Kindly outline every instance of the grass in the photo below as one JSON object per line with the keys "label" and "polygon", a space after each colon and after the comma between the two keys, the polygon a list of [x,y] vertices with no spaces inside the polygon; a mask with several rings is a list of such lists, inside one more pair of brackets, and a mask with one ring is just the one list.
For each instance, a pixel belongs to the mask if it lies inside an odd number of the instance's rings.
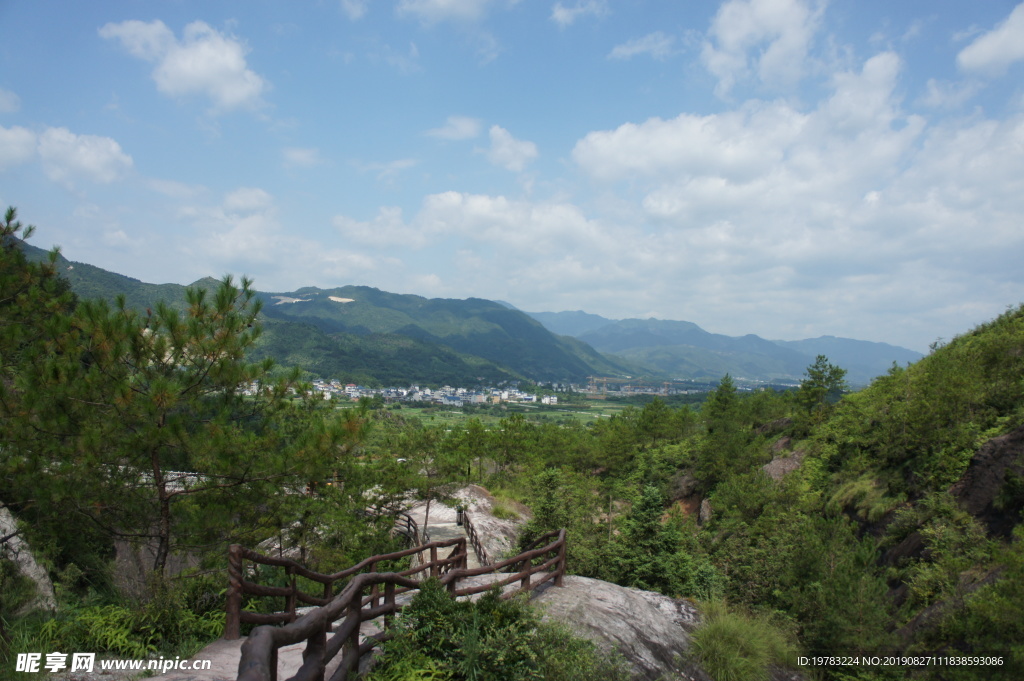
{"label": "grass", "polygon": [[713,601],[704,604],[705,623],[693,633],[693,653],[701,667],[716,681],[765,681],[769,678],[771,665],[792,666],[796,660],[796,649],[789,636],[780,628],[766,618],[730,610],[723,601]]}

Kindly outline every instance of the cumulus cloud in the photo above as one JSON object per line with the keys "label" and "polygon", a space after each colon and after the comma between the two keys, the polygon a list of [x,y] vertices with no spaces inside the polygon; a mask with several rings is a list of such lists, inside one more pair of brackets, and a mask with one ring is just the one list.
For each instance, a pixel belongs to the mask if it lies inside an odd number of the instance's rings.
{"label": "cumulus cloud", "polygon": [[409,248],[416,249],[424,247],[428,242],[428,236],[422,229],[404,222],[401,208],[395,207],[382,207],[374,218],[368,221],[360,221],[341,215],[334,217],[332,223],[341,235],[344,244],[355,244],[379,248]]}
{"label": "cumulus cloud", "polygon": [[578,19],[589,16],[598,18],[607,15],[609,11],[606,0],[578,0],[573,5],[567,5],[557,1],[552,9],[551,19],[562,28],[568,27],[575,23]]}
{"label": "cumulus cloud", "polygon": [[155,63],[152,76],[160,92],[173,97],[199,95],[207,97],[212,103],[212,113],[218,113],[239,108],[255,108],[263,103],[262,96],[268,88],[268,83],[247,66],[246,55],[249,50],[243,42],[233,36],[221,33],[202,21],[192,22],[185,27],[181,41],[162,21],[146,22],[131,20],[118,23],[108,23],[99,29],[99,35],[105,39],[118,41],[133,56]]}
{"label": "cumulus cloud", "polygon": [[[830,93],[813,107],[801,108],[791,102],[751,100],[734,110],[703,116],[684,114],[668,120],[656,118],[586,135],[576,143],[572,157],[582,170],[601,182],[601,196],[618,196],[626,209],[618,220],[643,225],[644,236],[625,241],[624,250],[643,243],[647,270],[661,273],[643,293],[659,316],[709,321],[718,319],[715,306],[741,311],[742,325],[719,319],[719,331],[731,333],[770,328],[780,337],[799,337],[824,332],[863,338],[854,321],[860,316],[899,322],[899,332],[877,338],[921,349],[945,328],[962,328],[1000,310],[1000,305],[980,313],[979,302],[1003,295],[1007,301],[1019,300],[1024,282],[1012,255],[1024,248],[1018,217],[1024,209],[1024,152],[1024,114],[1006,120],[954,119],[932,123],[903,108],[898,89],[902,64],[896,53],[884,52],[832,77]],[[804,320],[787,330],[777,328],[772,315]],[[670,291],[687,306],[676,311],[663,307]],[[976,315],[963,322],[964,308]],[[965,307],[954,312],[949,301]]]}
{"label": "cumulus cloud", "polygon": [[263,189],[251,187],[241,187],[231,192],[224,197],[223,206],[226,211],[233,213],[249,213],[266,210],[272,207],[273,203],[272,196]]}
{"label": "cumulus cloud", "polygon": [[32,160],[35,155],[37,142],[35,133],[25,128],[18,126],[7,128],[0,126],[0,170],[2,170],[24,164]]}
{"label": "cumulus cloud", "polygon": [[995,28],[979,36],[958,54],[957,61],[959,68],[965,71],[996,75],[1001,74],[1013,63],[1024,59],[1024,2],[1016,7],[1006,19]]}
{"label": "cumulus cloud", "polygon": [[401,17],[414,17],[427,24],[435,24],[443,21],[474,22],[480,20],[484,15],[492,0],[400,0],[396,8],[396,13]]}
{"label": "cumulus cloud", "polygon": [[286,147],[282,151],[285,166],[289,168],[307,168],[319,165],[323,162],[317,148]]}
{"label": "cumulus cloud", "polygon": [[405,158],[392,161],[357,164],[358,168],[363,171],[367,171],[375,173],[378,180],[388,180],[393,178],[403,171],[411,168],[418,164],[417,159]]}
{"label": "cumulus cloud", "polygon": [[146,181],[147,186],[154,191],[168,197],[181,200],[192,199],[205,192],[205,188],[199,185],[190,185],[182,182],[171,180],[152,178]]}
{"label": "cumulus cloud", "polygon": [[0,113],[12,113],[18,111],[20,108],[20,99],[17,94],[6,89],[0,88]]}
{"label": "cumulus cloud", "polygon": [[225,195],[221,203],[214,205],[191,205],[181,209],[180,216],[195,227],[196,235],[184,249],[198,272],[261,272],[256,285],[261,290],[286,290],[310,283],[310,272],[335,280],[363,281],[372,272],[384,265],[393,265],[393,261],[386,258],[376,258],[344,248],[325,247],[322,243],[287,229],[282,225],[274,197],[263,189],[255,187],[241,187]]}
{"label": "cumulus cloud", "polygon": [[919,99],[920,103],[930,108],[953,108],[961,106],[979,92],[979,85],[975,82],[968,83],[943,81],[932,78],[927,81],[926,88],[926,94]]}
{"label": "cumulus cloud", "polygon": [[515,139],[506,129],[494,124],[489,131],[491,146],[487,153],[490,162],[514,172],[521,172],[527,164],[533,161],[538,155],[537,147],[533,142]]}
{"label": "cumulus cloud", "polygon": [[656,59],[664,59],[673,54],[675,38],[661,31],[657,31],[644,36],[616,46],[608,55],[608,59],[626,60],[638,55],[646,54]]}
{"label": "cumulus cloud", "polygon": [[355,21],[361,19],[367,13],[367,0],[341,0],[341,7],[350,20]]}
{"label": "cumulus cloud", "polygon": [[133,159],[123,152],[119,144],[111,138],[91,135],[78,135],[65,128],[49,128],[38,138],[38,151],[46,174],[52,180],[72,187],[76,180],[83,179],[97,183],[110,183],[124,175],[133,165]]}
{"label": "cumulus cloud", "polygon": [[454,115],[448,117],[444,126],[428,130],[426,133],[429,136],[445,140],[458,141],[476,138],[480,134],[481,126],[481,120],[471,117]]}
{"label": "cumulus cloud", "polygon": [[706,67],[718,80],[717,93],[722,96],[728,95],[735,84],[755,73],[761,83],[773,88],[790,88],[798,82],[805,72],[809,47],[820,22],[824,4],[811,0],[728,0],[719,9],[715,16],[702,49],[701,58]]}

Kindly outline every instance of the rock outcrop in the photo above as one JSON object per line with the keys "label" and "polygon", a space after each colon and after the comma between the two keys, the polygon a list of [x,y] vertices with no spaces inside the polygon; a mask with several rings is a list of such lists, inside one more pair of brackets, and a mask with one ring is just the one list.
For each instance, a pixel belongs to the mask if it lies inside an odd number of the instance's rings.
{"label": "rock outcrop", "polygon": [[948,490],[959,502],[962,508],[982,522],[991,535],[1008,537],[1019,520],[1020,508],[1004,508],[1005,504],[998,503],[999,497],[1008,481],[1012,478],[1019,480],[1024,477],[1024,425],[1003,435],[989,440],[973,456],[969,465],[959,481]]}
{"label": "rock outcrop", "polygon": [[[800,450],[787,454],[785,452],[785,444],[777,449],[773,447],[774,458],[768,463],[761,467],[764,473],[773,480],[778,481],[790,473],[798,469],[801,465],[805,455],[804,451]],[[783,438],[780,443],[789,438]]]}
{"label": "rock outcrop", "polygon": [[6,542],[0,545],[0,558],[12,561],[18,568],[20,572],[31,580],[36,586],[37,596],[24,607],[27,609],[43,609],[52,611],[56,609],[56,602],[53,585],[46,570],[36,561],[28,545],[19,535],[15,534],[17,527],[16,520],[5,506],[0,506],[0,537],[6,537],[13,534]]}
{"label": "rock outcrop", "polygon": [[687,601],[578,576],[566,576],[562,588],[546,585],[537,590],[531,602],[543,610],[545,618],[565,623],[578,635],[591,639],[605,650],[615,649],[626,659],[632,668],[634,679],[690,679],[703,681],[710,678],[688,659],[691,632],[700,624],[700,615],[695,605]]}
{"label": "rock outcrop", "polygon": [[[509,555],[514,548],[520,531],[528,512],[525,508],[521,509],[523,517],[516,519],[504,519],[495,517],[492,513],[494,498],[486,489],[478,485],[469,485],[452,493],[453,499],[465,506],[488,555],[494,561],[499,560],[502,556]],[[455,523],[457,511],[453,506],[435,501],[430,504],[429,515],[429,523]],[[423,529],[426,501],[416,501],[407,510]]]}

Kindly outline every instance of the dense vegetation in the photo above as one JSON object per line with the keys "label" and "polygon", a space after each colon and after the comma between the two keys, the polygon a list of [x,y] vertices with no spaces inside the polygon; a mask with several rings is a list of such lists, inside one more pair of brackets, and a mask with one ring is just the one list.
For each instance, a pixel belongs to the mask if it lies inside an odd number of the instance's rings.
{"label": "dense vegetation", "polygon": [[[821,356],[808,368],[799,391],[740,393],[727,375],[699,407],[653,400],[591,423],[535,420],[510,412],[491,426],[474,417],[458,425],[430,423],[377,402],[339,411],[309,396],[294,374],[272,379],[271,364],[247,364],[245,351],[259,343],[259,304],[246,281],[189,290],[183,307],[157,306],[147,311],[75,298],[53,263],[27,261],[13,240],[23,230],[9,211],[2,228],[0,334],[0,499],[20,520],[19,530],[46,560],[60,592],[62,610],[49,620],[21,616],[28,588],[7,564],[0,561],[0,657],[37,635],[123,653],[116,640],[163,652],[210,635],[207,614],[218,610],[225,545],[274,537],[300,547],[307,561],[335,569],[386,547],[386,533],[357,515],[370,489],[382,505],[410,491],[438,499],[465,482],[482,483],[496,495],[498,514],[515,515],[518,501],[533,509],[521,541],[553,528],[568,527],[571,572],[703,602],[709,620],[693,646],[698,659],[722,678],[761,678],[769,665],[791,664],[798,654],[1000,655],[1002,666],[904,669],[866,666],[819,670],[827,678],[1024,678],[1024,391],[1024,306],[941,346],[915,365],[896,367],[861,392],[845,393],[844,371]],[[428,596],[380,668],[381,678],[510,678],[486,669],[488,661],[444,658],[431,652],[445,646],[419,636],[415,617],[436,618],[449,643],[497,646],[527,678],[540,675],[544,645],[575,646],[538,627],[524,611],[502,611],[526,638],[511,637],[480,624],[489,602],[465,612]],[[126,595],[111,567],[114,547],[150,546],[149,582],[140,593]],[[317,496],[284,493],[330,477],[345,483]],[[571,649],[600,675],[617,673],[583,646]],[[207,579],[172,566],[176,555],[215,572]],[[112,643],[75,639],[91,629],[82,622],[97,622]],[[542,672],[550,678],[577,678],[565,670]],[[261,380],[257,394],[242,394],[252,380]]]}

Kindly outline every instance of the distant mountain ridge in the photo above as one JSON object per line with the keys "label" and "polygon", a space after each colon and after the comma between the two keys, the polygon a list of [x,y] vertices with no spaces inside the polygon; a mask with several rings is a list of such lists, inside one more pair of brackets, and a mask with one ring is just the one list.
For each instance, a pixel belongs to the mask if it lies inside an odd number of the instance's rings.
{"label": "distant mountain ridge", "polygon": [[[891,345],[826,336],[796,341],[769,341],[754,335],[734,337],[710,333],[692,322],[649,319],[614,320],[581,311],[525,313],[507,303],[478,299],[430,299],[415,295],[391,293],[366,286],[344,286],[331,289],[306,287],[290,292],[256,292],[263,303],[264,332],[252,354],[254,360],[272,356],[280,365],[301,367],[317,375],[359,383],[403,384],[410,383],[469,385],[520,379],[582,383],[591,375],[689,379],[717,379],[726,373],[750,380],[798,380],[817,354],[848,370],[848,381],[864,385],[895,363],[902,365],[920,358],[921,354]],[[112,300],[123,294],[129,307],[142,310],[162,300],[173,307],[184,308],[186,287],[176,284],[150,284],[84,263],[69,261],[61,256],[57,266],[79,297]],[[192,287],[215,288],[219,281],[208,276],[193,283]],[[45,259],[46,252],[25,243],[26,254],[35,259]]]}
{"label": "distant mountain ridge", "polygon": [[[482,382],[491,384],[518,379],[580,383],[589,375],[637,373],[620,360],[608,359],[576,339],[558,337],[524,313],[487,300],[428,299],[420,296],[396,294],[364,286],[346,286],[325,290],[310,286],[291,292],[256,292],[263,305],[263,333],[251,354],[252,359],[274,358],[279,365],[300,367],[320,376],[360,383],[396,385],[414,383],[471,386]],[[61,256],[56,265],[80,298],[98,298],[112,302],[121,294],[129,307],[140,310],[153,306],[160,300],[179,309],[184,307],[186,287],[176,284],[150,284]],[[24,243],[28,257],[44,260],[47,252]],[[219,282],[209,276],[194,283],[192,287],[215,288]]]}
{"label": "distant mountain ridge", "polygon": [[579,311],[566,312],[534,312],[528,313],[554,332],[572,335],[603,353],[613,355],[675,378],[692,379],[716,378],[728,372],[735,377],[757,380],[800,380],[807,366],[820,354],[826,355],[831,362],[847,370],[847,380],[855,384],[867,384],[875,377],[884,373],[895,363],[901,366],[918,360],[923,354],[889,344],[826,336],[795,341],[770,341],[751,334],[739,337],[710,333],[692,322],[654,319],[633,319],[615,320]]}

